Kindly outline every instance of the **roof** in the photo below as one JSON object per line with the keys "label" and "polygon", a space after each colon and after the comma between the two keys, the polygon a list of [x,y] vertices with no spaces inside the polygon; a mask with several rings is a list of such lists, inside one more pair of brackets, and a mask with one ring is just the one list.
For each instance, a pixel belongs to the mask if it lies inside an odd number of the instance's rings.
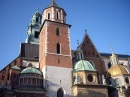
{"label": "roof", "polygon": [[13,60],[7,65],[2,69],[1,68],[0,73],[4,70],[11,64],[16,60],[21,57],[18,57],[20,56],[17,57]]}
{"label": "roof", "polygon": [[52,0],[51,4],[47,7],[59,7],[55,1],[56,0]]}
{"label": "roof", "polygon": [[[130,58],[130,55],[119,54],[115,54],[119,57],[122,58]],[[103,57],[109,57],[113,54],[109,53],[101,53],[99,54]]]}
{"label": "roof", "polygon": [[22,71],[21,70],[17,65],[15,65],[11,67],[11,69],[18,70]]}
{"label": "roof", "polygon": [[31,59],[38,59],[39,55],[39,45],[37,44],[21,43],[20,54],[22,58]]}
{"label": "roof", "polygon": [[73,64],[74,68],[74,71],[89,70],[90,71],[96,71],[90,62],[89,62],[85,60],[80,60],[78,61]]}
{"label": "roof", "polygon": [[129,74],[129,70],[128,72],[127,68],[123,67],[125,66],[119,65],[114,65],[108,70],[107,75],[106,77],[109,78],[115,76],[126,74]]}
{"label": "roof", "polygon": [[33,73],[42,75],[42,72],[34,67],[28,67],[24,69],[21,73],[21,74],[26,73]]}

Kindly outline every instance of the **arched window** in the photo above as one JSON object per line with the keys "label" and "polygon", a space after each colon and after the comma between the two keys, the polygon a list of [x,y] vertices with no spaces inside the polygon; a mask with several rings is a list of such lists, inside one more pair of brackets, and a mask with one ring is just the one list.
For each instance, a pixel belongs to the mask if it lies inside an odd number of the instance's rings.
{"label": "arched window", "polygon": [[48,19],[50,19],[50,13],[48,13]]}
{"label": "arched window", "polygon": [[56,35],[59,36],[60,36],[60,31],[58,27],[56,30]]}
{"label": "arched window", "polygon": [[38,17],[36,17],[36,22],[38,22]]}
{"label": "arched window", "polygon": [[60,45],[61,44],[57,43],[57,54],[60,54]]}
{"label": "arched window", "polygon": [[28,67],[33,67],[33,64],[32,63],[28,63]]}
{"label": "arched window", "polygon": [[62,88],[59,88],[57,92],[57,97],[64,97],[64,92]]}
{"label": "arched window", "polygon": [[56,14],[56,19],[60,19],[60,15],[58,11]]}
{"label": "arched window", "polygon": [[111,66],[111,63],[108,63],[108,69],[111,68],[112,64]]}

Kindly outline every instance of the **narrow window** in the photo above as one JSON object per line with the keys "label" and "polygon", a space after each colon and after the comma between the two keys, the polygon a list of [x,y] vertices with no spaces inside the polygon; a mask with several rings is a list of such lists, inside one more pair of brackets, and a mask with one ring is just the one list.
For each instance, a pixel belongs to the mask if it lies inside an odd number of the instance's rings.
{"label": "narrow window", "polygon": [[50,19],[50,13],[48,13],[48,19]]}
{"label": "narrow window", "polygon": [[35,33],[34,37],[37,38],[39,37],[39,32],[37,31],[35,31]]}
{"label": "narrow window", "polygon": [[56,17],[56,19],[59,19],[60,15],[59,12],[57,12]]}
{"label": "narrow window", "polygon": [[62,88],[61,88],[59,89],[58,89],[57,93],[57,97],[64,97],[64,93]]}
{"label": "narrow window", "polygon": [[36,22],[38,22],[38,17],[36,17]]}
{"label": "narrow window", "polygon": [[83,56],[81,52],[81,59],[83,59]]}
{"label": "narrow window", "polygon": [[56,30],[56,35],[59,36],[60,36],[60,32],[58,27]]}
{"label": "narrow window", "polygon": [[9,80],[10,74],[9,72],[8,75],[7,80]]}
{"label": "narrow window", "polygon": [[57,43],[57,54],[60,54],[60,45],[61,44]]}
{"label": "narrow window", "polygon": [[58,15],[58,11],[57,13],[56,17],[57,15],[56,19],[59,19]]}
{"label": "narrow window", "polygon": [[108,69],[111,68],[112,64],[111,66],[111,63],[108,63]]}

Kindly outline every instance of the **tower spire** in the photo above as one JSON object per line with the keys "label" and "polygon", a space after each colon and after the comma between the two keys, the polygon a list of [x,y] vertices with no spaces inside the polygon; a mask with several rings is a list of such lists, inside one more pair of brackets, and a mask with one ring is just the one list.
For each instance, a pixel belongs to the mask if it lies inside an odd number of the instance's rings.
{"label": "tower spire", "polygon": [[110,48],[112,52],[112,54],[114,54],[114,50],[113,49],[112,44],[110,44]]}
{"label": "tower spire", "polygon": [[52,0],[51,4],[47,7],[59,7],[57,3],[56,4],[55,0]]}
{"label": "tower spire", "polygon": [[85,34],[87,34],[87,30],[85,28]]}
{"label": "tower spire", "polygon": [[110,56],[111,61],[112,65],[118,65],[118,59],[116,54],[115,56],[112,46],[112,44],[110,44],[110,48],[112,52],[112,56]]}

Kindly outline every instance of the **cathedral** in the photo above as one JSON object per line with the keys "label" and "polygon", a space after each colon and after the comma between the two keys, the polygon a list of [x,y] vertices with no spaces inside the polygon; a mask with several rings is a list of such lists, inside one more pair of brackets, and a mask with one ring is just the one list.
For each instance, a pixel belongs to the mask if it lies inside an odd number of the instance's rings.
{"label": "cathedral", "polygon": [[87,33],[85,33],[82,42],[78,44],[77,48],[74,50],[71,49],[70,35],[70,31],[71,25],[66,23],[66,14],[65,10],[56,3],[55,0],[52,0],[49,6],[44,9],[42,13],[43,14],[39,13],[38,8],[33,15],[27,30],[27,37],[24,43],[20,43],[20,51],[18,56],[3,68],[0,72],[0,97],[130,97],[130,57],[129,55],[115,54],[113,51],[112,46],[111,48],[112,54],[106,53],[101,53],[97,51],[96,47]]}

